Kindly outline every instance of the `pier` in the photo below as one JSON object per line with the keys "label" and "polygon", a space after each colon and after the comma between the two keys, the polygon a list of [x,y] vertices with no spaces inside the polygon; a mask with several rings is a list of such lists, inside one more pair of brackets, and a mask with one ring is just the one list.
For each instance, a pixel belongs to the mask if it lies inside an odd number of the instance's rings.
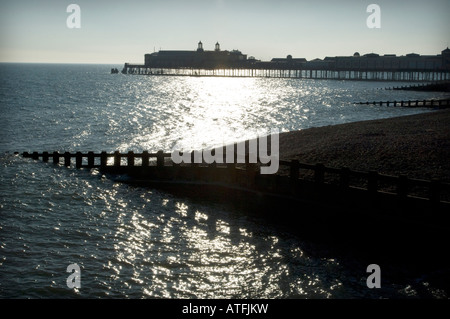
{"label": "pier", "polygon": [[[316,79],[390,81],[402,81],[441,82],[450,80],[450,48],[445,49],[440,54],[431,56],[412,53],[400,56],[391,54],[383,55],[372,53],[361,55],[357,52],[350,56],[327,57],[308,61],[303,58],[293,58],[290,54],[283,58],[274,58],[270,61],[261,61],[242,53],[238,50],[229,51],[220,49],[220,44],[216,42],[214,51],[205,51],[200,40],[197,50],[187,51],[167,51],[163,50],[149,54],[144,54],[144,64],[125,63],[121,73],[137,75],[194,76],[219,77],[248,77],[271,78]],[[118,69],[112,69],[110,73],[118,73]]]}
{"label": "pier", "polygon": [[365,80],[376,81],[397,81],[412,82],[435,81],[450,81],[450,71],[413,70],[384,70],[368,69],[364,70],[358,69],[341,69],[332,67],[328,68],[298,67],[292,67],[267,63],[261,63],[252,68],[245,66],[230,68],[197,68],[191,67],[169,68],[162,68],[126,63],[122,71],[123,74],[155,76],[157,75],[172,76],[211,77],[240,77],[265,78],[315,79],[326,80],[356,80],[361,81]]}

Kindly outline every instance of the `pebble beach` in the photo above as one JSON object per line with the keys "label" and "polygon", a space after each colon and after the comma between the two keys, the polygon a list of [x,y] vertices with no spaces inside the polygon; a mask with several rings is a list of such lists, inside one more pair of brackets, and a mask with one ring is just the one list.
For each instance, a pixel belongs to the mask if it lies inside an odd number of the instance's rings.
{"label": "pebble beach", "polygon": [[450,110],[431,110],[427,113],[375,120],[364,121],[299,130],[280,134],[280,158],[287,160],[296,159],[301,162],[310,164],[321,163],[330,167],[347,167],[354,170],[367,171],[373,170],[381,174],[398,176],[405,175],[410,178],[425,179],[425,180],[438,179],[444,182],[450,182]]}

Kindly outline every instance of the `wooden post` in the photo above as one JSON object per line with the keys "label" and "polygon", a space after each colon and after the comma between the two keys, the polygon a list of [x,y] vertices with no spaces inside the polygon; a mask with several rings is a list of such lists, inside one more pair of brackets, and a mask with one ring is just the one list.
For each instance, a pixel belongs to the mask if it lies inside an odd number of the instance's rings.
{"label": "wooden post", "polygon": [[255,186],[256,168],[256,164],[254,163],[247,163],[246,166],[247,184],[248,187],[252,188]]}
{"label": "wooden post", "polygon": [[290,167],[290,177],[291,181],[297,181],[299,177],[299,161],[297,160],[291,160]]}
{"label": "wooden post", "polygon": [[434,179],[433,178],[430,182],[429,198],[432,203],[439,203],[440,201],[440,193],[441,185],[440,180]]}
{"label": "wooden post", "polygon": [[388,100],[386,103],[388,107],[390,103],[390,102]]}
{"label": "wooden post", "polygon": [[401,175],[398,177],[397,184],[397,195],[401,198],[407,197],[408,191],[408,180],[407,176],[403,175]]}
{"label": "wooden post", "polygon": [[[217,166],[217,164],[215,160],[211,163],[207,165],[210,167],[216,168]],[[212,149],[211,151],[211,155],[214,156],[215,156],[216,152],[216,149]]]}
{"label": "wooden post", "polygon": [[54,153],[53,151],[53,163],[55,164],[59,164],[59,153],[55,151]]}
{"label": "wooden post", "polygon": [[157,167],[164,167],[164,160],[163,151],[161,150],[157,152]]}
{"label": "wooden post", "polygon": [[194,150],[192,151],[191,152],[191,166],[194,167],[198,166],[198,163],[195,162],[195,155],[196,151]]}
{"label": "wooden post", "polygon": [[143,151],[142,156],[142,166],[144,167],[148,167],[149,165],[149,155],[148,151]]}
{"label": "wooden post", "polygon": [[315,166],[314,171],[315,173],[314,178],[315,182],[319,184],[323,184],[324,182],[324,172],[325,174],[324,168],[325,168],[323,164],[319,163],[318,162]]}
{"label": "wooden post", "polygon": [[378,173],[375,171],[370,171],[368,174],[368,191],[371,193],[376,193],[378,189]]}
{"label": "wooden post", "polygon": [[107,155],[105,151],[103,151],[101,152],[100,161],[100,166],[102,169],[106,168],[107,164]]}
{"label": "wooden post", "polygon": [[71,154],[69,152],[65,152],[64,155],[64,166],[69,167],[70,165],[70,160]]}
{"label": "wooden post", "polygon": [[76,152],[76,168],[81,168],[82,166],[82,153],[80,152]]}
{"label": "wooden post", "polygon": [[397,105],[397,101],[395,99],[394,101],[393,104],[394,102],[394,107],[398,106]]}
{"label": "wooden post", "polygon": [[[236,162],[234,155],[235,157],[236,153],[235,155],[235,149],[233,149],[233,154],[233,158],[228,158],[229,156],[227,153],[227,147],[225,146],[223,146],[223,161],[226,165],[227,168],[232,169],[230,168],[235,168]],[[234,148],[234,145],[233,146]]]}
{"label": "wooden post", "polygon": [[90,151],[88,153],[88,168],[93,168],[94,166],[94,152]]}
{"label": "wooden post", "polygon": [[38,157],[38,152],[34,152],[32,153],[32,157],[34,160],[38,160],[39,156]]}
{"label": "wooden post", "polygon": [[43,162],[48,162],[49,158],[49,153],[47,152],[43,152]]}
{"label": "wooden post", "polygon": [[134,153],[133,151],[129,151],[127,155],[127,163],[128,167],[133,167],[134,165]]}
{"label": "wooden post", "polygon": [[350,177],[350,172],[349,168],[345,167],[342,167],[340,171],[340,187],[344,189],[346,189],[349,187]]}
{"label": "wooden post", "polygon": [[114,167],[120,167],[121,165],[121,158],[120,153],[119,151],[115,151],[114,154]]}
{"label": "wooden post", "polygon": [[[231,183],[235,183],[236,181],[236,173],[237,153],[237,143],[234,143],[233,146],[233,158],[231,159],[228,158],[228,161],[227,158],[226,147],[224,147],[224,153],[223,151],[224,157],[224,161],[226,164],[226,165],[228,172],[228,176],[229,180]],[[229,160],[231,160],[231,163],[229,163]]]}

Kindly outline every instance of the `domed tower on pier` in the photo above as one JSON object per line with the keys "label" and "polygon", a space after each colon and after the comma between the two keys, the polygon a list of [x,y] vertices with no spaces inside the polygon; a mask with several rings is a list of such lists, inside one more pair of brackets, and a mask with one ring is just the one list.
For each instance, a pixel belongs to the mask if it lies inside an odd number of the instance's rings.
{"label": "domed tower on pier", "polygon": [[202,42],[200,40],[198,44],[197,52],[203,52],[204,51]]}
{"label": "domed tower on pier", "polygon": [[220,51],[220,44],[217,42],[215,45],[215,50],[216,52]]}

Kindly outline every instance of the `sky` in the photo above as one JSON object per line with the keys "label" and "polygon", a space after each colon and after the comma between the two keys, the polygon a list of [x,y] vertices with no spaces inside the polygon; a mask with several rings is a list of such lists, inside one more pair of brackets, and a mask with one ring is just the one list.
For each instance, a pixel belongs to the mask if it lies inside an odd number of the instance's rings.
{"label": "sky", "polygon": [[[103,63],[107,64],[144,63],[144,54],[160,50],[196,50],[198,41],[202,41],[205,50],[214,50],[215,43],[219,42],[223,51],[237,49],[248,55],[264,61],[277,57],[285,57],[290,54],[295,58],[305,58],[309,60],[331,56],[349,56],[355,52],[404,55],[410,53],[417,53],[425,55],[437,55],[450,44],[450,0],[340,0],[132,0],[122,1],[90,0],[0,0],[0,62],[77,63]],[[380,28],[368,28],[367,19],[374,13],[365,11],[370,4],[377,4],[380,9],[379,22]],[[73,21],[73,12],[66,12],[69,4],[77,4],[80,9],[80,28],[68,28],[67,20]]]}

